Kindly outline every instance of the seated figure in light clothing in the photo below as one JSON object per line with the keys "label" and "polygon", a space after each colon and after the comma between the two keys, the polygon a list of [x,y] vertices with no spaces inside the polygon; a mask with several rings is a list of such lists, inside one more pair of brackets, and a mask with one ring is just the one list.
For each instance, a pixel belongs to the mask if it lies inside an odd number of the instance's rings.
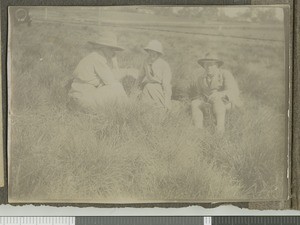
{"label": "seated figure in light clothing", "polygon": [[172,93],[171,82],[172,75],[170,67],[168,63],[160,57],[163,55],[163,50],[162,45],[158,40],[153,40],[143,49],[149,54],[144,64],[141,72],[137,80],[136,84],[142,91],[140,98],[142,101],[151,105],[156,108],[165,109],[171,109],[171,97]]}
{"label": "seated figure in light clothing", "polygon": [[205,71],[204,76],[200,76],[196,83],[197,95],[193,98],[191,103],[193,120],[196,127],[203,128],[203,112],[206,106],[211,106],[214,115],[216,119],[216,131],[222,134],[225,129],[225,119],[226,111],[236,107],[241,107],[242,105],[239,94],[239,89],[236,81],[231,72],[227,70],[221,68],[223,61],[218,58],[216,54],[211,53],[207,53],[204,57],[198,60],[198,64],[199,64],[203,67]]}
{"label": "seated figure in light clothing", "polygon": [[81,107],[88,110],[96,110],[97,108],[105,103],[120,102],[126,102],[127,96],[122,85],[119,81],[120,77],[125,76],[119,74],[125,71],[123,71],[118,68],[116,57],[116,52],[124,49],[117,45],[117,38],[113,33],[107,32],[100,33],[91,38],[88,44],[91,46],[91,52],[80,61],[73,74],[74,76],[69,93],[69,96]]}

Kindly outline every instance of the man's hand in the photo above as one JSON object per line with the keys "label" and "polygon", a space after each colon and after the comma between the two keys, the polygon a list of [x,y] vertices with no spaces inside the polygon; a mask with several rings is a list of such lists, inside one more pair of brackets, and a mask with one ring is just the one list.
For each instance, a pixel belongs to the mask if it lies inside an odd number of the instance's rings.
{"label": "man's hand", "polygon": [[216,91],[212,93],[208,98],[208,102],[214,102],[218,99],[221,99],[227,96],[226,95],[225,93],[221,91],[221,92]]}

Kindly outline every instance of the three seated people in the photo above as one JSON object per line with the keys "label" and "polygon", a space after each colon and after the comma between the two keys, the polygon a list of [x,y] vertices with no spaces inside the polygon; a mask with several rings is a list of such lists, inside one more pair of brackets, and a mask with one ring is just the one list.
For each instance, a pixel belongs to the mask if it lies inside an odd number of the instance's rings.
{"label": "three seated people", "polygon": [[[69,95],[74,102],[81,107],[87,110],[97,110],[98,107],[110,102],[124,103],[128,100],[125,90],[118,78],[124,76],[129,70],[119,68],[116,57],[116,53],[125,49],[117,45],[117,37],[112,33],[104,31],[101,35],[97,35],[93,40],[89,41],[91,48],[90,53],[81,60],[77,66],[73,74],[74,76],[69,93]],[[198,64],[205,70],[204,75],[200,75],[196,83],[197,94],[191,101],[192,116],[194,124],[199,129],[203,129],[203,113],[207,106],[211,108],[216,120],[216,131],[223,134],[225,130],[225,121],[226,111],[242,105],[239,95],[239,89],[236,81],[231,72],[221,68],[223,61],[213,54],[207,53],[204,57],[198,60]],[[162,57],[164,53],[162,45],[158,40],[151,40],[144,49],[147,53],[147,57],[134,85],[141,91],[139,99],[155,108],[161,109],[166,111],[171,109],[172,86],[171,85],[172,73],[169,65]]]}

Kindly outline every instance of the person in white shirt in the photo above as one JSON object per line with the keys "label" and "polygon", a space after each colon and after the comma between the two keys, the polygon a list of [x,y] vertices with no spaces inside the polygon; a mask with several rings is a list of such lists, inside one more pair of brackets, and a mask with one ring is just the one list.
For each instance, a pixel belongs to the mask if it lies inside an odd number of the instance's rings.
{"label": "person in white shirt", "polygon": [[137,86],[139,86],[142,91],[140,96],[141,100],[157,108],[167,109],[171,109],[171,98],[172,92],[171,81],[172,75],[170,67],[168,63],[160,57],[163,55],[163,50],[162,45],[159,41],[155,40],[151,40],[147,46],[143,49],[148,53],[148,58],[144,64],[140,75],[137,80]]}
{"label": "person in white shirt", "polygon": [[127,96],[122,85],[117,78],[118,67],[116,62],[116,52],[124,49],[117,45],[117,38],[113,33],[107,32],[103,32],[103,33],[93,38],[93,40],[89,41],[92,51],[80,61],[73,73],[74,76],[69,93],[69,95],[79,106],[89,110],[96,110],[97,108],[105,103],[118,102],[123,102],[127,100]]}
{"label": "person in white shirt", "polygon": [[242,107],[242,102],[240,98],[239,88],[235,79],[231,72],[220,67],[223,65],[223,61],[219,59],[215,53],[207,53],[204,57],[198,60],[198,64],[201,65],[205,72],[203,76],[199,76],[198,81],[195,83],[197,91],[197,95],[193,97],[191,104],[193,120],[196,127],[202,129],[203,127],[203,112],[206,106],[211,106],[214,115],[216,119],[216,129],[218,133],[223,134],[225,130],[225,119],[226,111],[238,107]]}

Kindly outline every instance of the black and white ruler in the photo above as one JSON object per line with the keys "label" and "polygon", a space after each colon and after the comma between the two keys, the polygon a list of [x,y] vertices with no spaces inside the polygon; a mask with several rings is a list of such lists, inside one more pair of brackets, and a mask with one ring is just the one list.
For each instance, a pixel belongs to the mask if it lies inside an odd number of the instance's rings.
{"label": "black and white ruler", "polygon": [[54,217],[30,217],[16,216],[8,217],[0,217],[0,225],[300,225],[300,216],[214,216],[210,217],[196,216],[98,216],[58,217],[52,216]]}

